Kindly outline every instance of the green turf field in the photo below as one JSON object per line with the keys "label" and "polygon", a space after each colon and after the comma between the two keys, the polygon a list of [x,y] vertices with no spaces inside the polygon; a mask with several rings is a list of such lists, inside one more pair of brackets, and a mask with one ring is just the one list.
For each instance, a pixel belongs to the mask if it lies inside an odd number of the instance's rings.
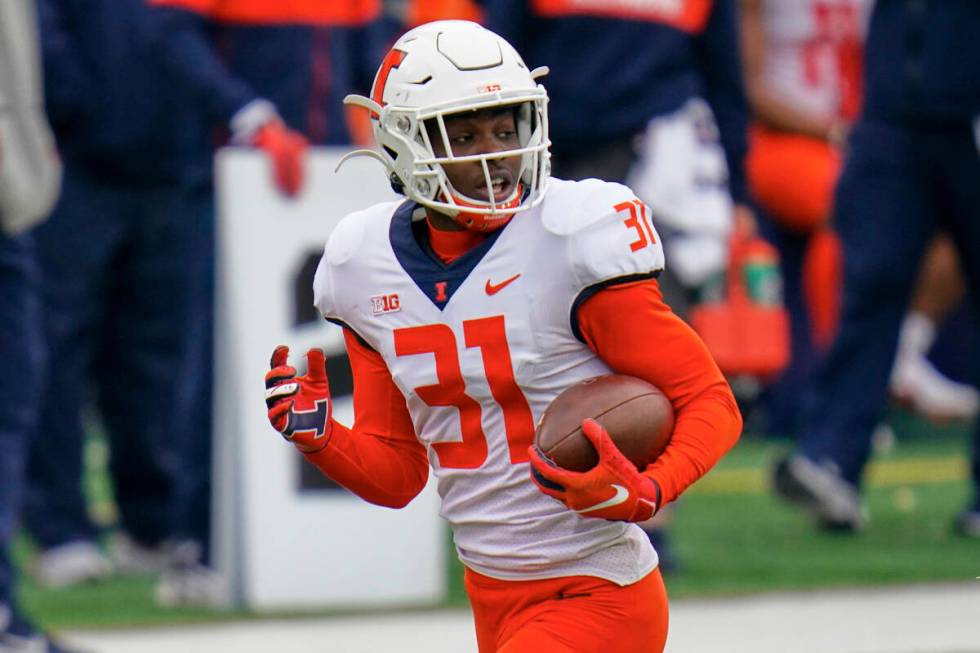
{"label": "green turf field", "polygon": [[[970,490],[966,456],[969,440],[965,426],[934,427],[897,413],[890,419],[897,437],[890,451],[879,452],[870,471],[868,498],[872,519],[869,529],[859,536],[815,533],[806,519],[768,495],[767,477],[772,461],[789,448],[789,442],[745,437],[714,471],[688,491],[674,510],[671,530],[682,569],[666,578],[672,597],[727,595],[777,590],[975,579],[980,575],[980,543],[952,535],[949,522],[965,505]],[[26,579],[22,595],[26,606],[48,627],[104,626],[185,622],[250,616],[240,612],[226,613],[194,609],[162,610],[152,605],[152,577],[115,579],[96,585],[59,591],[41,590]],[[458,563],[452,565],[449,605],[465,605]],[[96,473],[89,486],[101,503],[100,512],[111,517],[108,489]],[[29,553],[25,544],[18,553],[22,562]]]}

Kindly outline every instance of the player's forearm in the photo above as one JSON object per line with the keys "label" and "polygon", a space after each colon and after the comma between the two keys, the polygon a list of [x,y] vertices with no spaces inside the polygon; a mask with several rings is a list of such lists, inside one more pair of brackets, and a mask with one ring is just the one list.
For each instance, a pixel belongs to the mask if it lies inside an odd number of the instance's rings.
{"label": "player's forearm", "polygon": [[764,124],[777,130],[800,134],[823,140],[831,140],[833,130],[835,126],[833,121],[818,118],[797,109],[779,98],[767,88],[760,84],[754,88],[750,86],[750,98],[755,118]]}
{"label": "player's forearm", "polygon": [[[670,400],[675,412],[675,427],[668,447],[645,472],[661,486],[661,503],[668,503],[708,471],[737,441],[742,427],[742,419],[730,387],[701,341],[691,328],[673,313],[663,301],[656,281],[650,280],[606,288],[587,300],[578,311],[580,327],[592,348],[613,371],[642,378],[660,388]],[[631,319],[623,320],[622,315],[630,315]]]}
{"label": "player's forearm", "polygon": [[370,503],[392,508],[402,508],[421,492],[428,478],[428,463],[422,449],[411,446],[403,440],[388,438],[350,429],[334,421],[330,442],[323,450],[303,456],[326,476]]}
{"label": "player's forearm", "polygon": [[737,441],[742,431],[742,419],[734,398],[727,384],[720,384],[700,394],[676,414],[675,426],[668,448],[643,472],[658,483],[661,489],[661,506],[674,500],[688,487],[706,474]]}

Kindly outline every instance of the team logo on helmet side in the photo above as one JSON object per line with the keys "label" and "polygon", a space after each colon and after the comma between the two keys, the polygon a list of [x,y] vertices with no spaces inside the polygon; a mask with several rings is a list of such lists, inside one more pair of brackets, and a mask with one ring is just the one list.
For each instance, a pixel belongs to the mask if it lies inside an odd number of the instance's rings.
{"label": "team logo on helmet side", "polygon": [[[372,98],[378,105],[383,107],[385,103],[383,99],[384,91],[390,74],[393,69],[397,69],[408,54],[404,51],[393,47],[384,58],[376,76],[371,93]],[[380,116],[373,111],[371,117],[376,119]]]}

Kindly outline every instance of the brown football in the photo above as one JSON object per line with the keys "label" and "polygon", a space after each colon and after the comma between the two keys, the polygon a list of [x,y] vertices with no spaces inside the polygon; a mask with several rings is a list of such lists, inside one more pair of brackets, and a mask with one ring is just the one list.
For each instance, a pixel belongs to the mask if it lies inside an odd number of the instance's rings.
{"label": "brown football", "polygon": [[548,406],[536,429],[534,443],[544,455],[561,467],[575,471],[587,471],[597,464],[599,455],[583,433],[581,427],[583,420],[591,417],[606,429],[619,450],[641,470],[662,453],[670,438],[674,423],[674,413],[668,398],[656,387],[641,379],[627,375],[611,374],[585,380],[566,389]]}

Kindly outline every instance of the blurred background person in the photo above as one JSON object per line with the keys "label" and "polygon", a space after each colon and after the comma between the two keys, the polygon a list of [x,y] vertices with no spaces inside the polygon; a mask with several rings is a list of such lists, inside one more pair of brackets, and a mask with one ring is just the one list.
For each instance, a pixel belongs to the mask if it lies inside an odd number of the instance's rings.
{"label": "blurred background person", "polygon": [[[865,54],[866,92],[864,108],[848,139],[848,153],[834,200],[835,225],[843,247],[843,301],[839,330],[829,352],[815,374],[807,404],[802,437],[795,452],[775,467],[774,490],[781,496],[811,512],[822,526],[852,532],[867,521],[860,497],[860,480],[870,454],[871,435],[883,411],[900,328],[923,256],[938,230],[947,230],[958,249],[968,289],[975,303],[980,291],[980,115],[980,47],[974,27],[980,23],[980,4],[970,0],[950,0],[940,3],[877,0],[871,17]],[[975,427],[972,468],[975,495],[955,523],[960,532],[980,538],[980,422]],[[969,363],[975,370],[980,361],[976,356]]]}
{"label": "blurred background person", "polygon": [[933,238],[924,256],[909,308],[900,328],[897,352],[890,380],[890,393],[897,401],[929,419],[940,423],[955,420],[969,420],[975,418],[980,410],[980,393],[974,386],[980,379],[970,378],[974,372],[964,363],[980,355],[977,349],[980,327],[975,306],[966,301],[966,287],[955,243],[946,232]]}
{"label": "blurred background person", "polygon": [[110,451],[109,463],[121,531],[118,564],[123,570],[148,571],[143,563],[157,564],[174,533],[173,502],[179,469],[171,431],[185,330],[182,326],[187,287],[183,272],[192,220],[178,206],[182,163],[178,137],[184,127],[176,120],[179,103],[146,49],[145,10],[141,0],[81,2],[77,0],[38,0],[47,110],[65,166],[64,188],[51,217],[35,232],[43,278],[43,334],[49,350],[47,381],[40,398],[46,413],[38,424],[30,464],[30,484],[24,520],[39,549],[33,569],[40,584],[62,587],[107,575],[113,567],[98,546],[99,529],[92,523],[82,488],[84,433],[97,417],[105,427]]}
{"label": "blurred background person", "polygon": [[41,330],[40,281],[29,230],[48,214],[58,196],[61,170],[43,108],[40,53],[34,1],[0,3],[0,181],[0,356],[5,368],[0,380],[0,653],[31,651],[39,653],[69,653],[68,649],[51,641],[20,611],[15,590],[15,572],[10,555],[26,483],[26,471],[31,433],[39,414],[44,352]]}
{"label": "blurred background person", "polygon": [[[845,137],[860,110],[863,40],[872,3],[868,0],[740,0],[741,34],[747,93],[754,118],[746,167],[750,190],[760,210],[762,233],[779,248],[785,283],[785,300],[792,319],[792,357],[790,366],[766,391],[766,432],[785,435],[799,433],[802,389],[820,354],[826,351],[837,326],[840,298],[840,249],[831,224],[831,202],[839,173]],[[892,394],[916,411],[934,420],[965,419],[975,415],[980,401],[974,387],[948,379],[926,358],[938,328],[964,293],[955,250],[947,236],[938,236],[925,258],[920,279],[902,329],[891,384]]]}
{"label": "blurred background person", "polygon": [[186,273],[193,292],[185,311],[188,317],[183,326],[190,334],[183,356],[178,412],[172,426],[182,470],[178,494],[178,528],[197,551],[185,546],[186,557],[164,575],[157,596],[166,602],[210,602],[218,589],[209,577],[209,550],[212,416],[215,224],[214,213],[213,162],[215,148],[229,144],[255,147],[266,154],[273,181],[286,199],[300,196],[305,182],[305,156],[309,145],[342,145],[369,140],[371,131],[365,115],[347,111],[341,101],[350,92],[368,93],[376,68],[402,27],[384,12],[381,0],[347,0],[343,2],[258,0],[246,3],[229,0],[146,0],[152,7],[151,24],[154,53],[187,100],[180,109],[187,163],[184,169],[182,211],[196,227],[186,244],[188,255]]}
{"label": "blurred background person", "polygon": [[653,209],[668,252],[671,274],[686,288],[695,288],[725,267],[733,210],[751,221],[743,164],[746,151],[746,108],[739,60],[735,1],[652,3],[640,7],[610,0],[584,4],[562,0],[482,0],[486,24],[525,52],[530,66],[549,65],[550,121],[554,174],[560,178],[577,179],[591,177],[628,183]]}
{"label": "blurred background person", "polygon": [[[579,3],[562,0],[482,0],[486,25],[515,45],[531,67],[548,65],[549,125],[555,177],[576,180],[591,177],[628,184],[652,208],[668,256],[663,288],[675,310],[682,313],[697,289],[725,272],[734,217],[749,225],[755,220],[749,207],[743,165],[746,148],[746,106],[743,92],[735,1],[626,4],[614,0]],[[676,563],[663,526],[670,512],[663,511],[658,522],[643,525],[661,556],[662,568],[669,571]]]}
{"label": "blurred background person", "polygon": [[843,140],[861,105],[861,55],[870,0],[740,0],[741,45],[747,95],[753,116],[746,167],[750,191],[759,208],[760,232],[779,249],[784,281],[785,303],[791,317],[791,365],[764,391],[765,432],[784,435],[797,434],[799,427],[801,390],[819,355],[831,341],[838,321],[840,285],[840,247],[830,225],[832,197],[839,173]]}

